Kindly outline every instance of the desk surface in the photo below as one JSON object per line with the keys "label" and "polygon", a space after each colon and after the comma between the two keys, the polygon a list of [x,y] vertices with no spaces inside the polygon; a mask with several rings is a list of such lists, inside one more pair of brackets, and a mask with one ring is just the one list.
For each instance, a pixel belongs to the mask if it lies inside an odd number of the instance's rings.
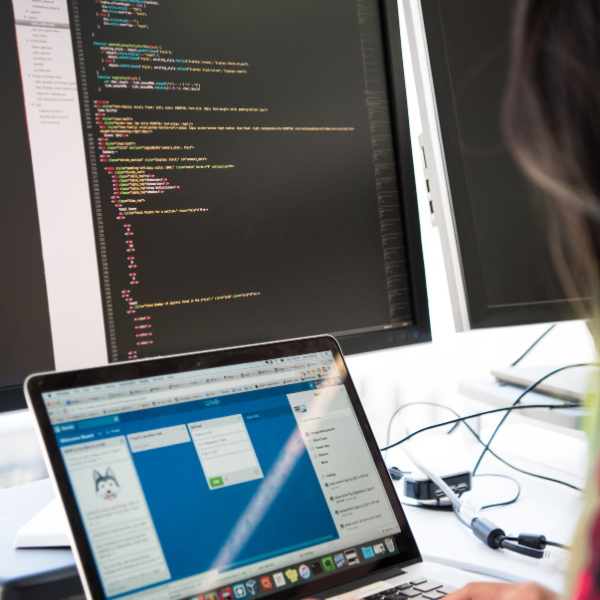
{"label": "desk surface", "polygon": [[[5,490],[0,493],[0,600],[12,600],[16,598],[43,598],[47,600],[70,597],[83,593],[70,549],[31,550],[15,549],[13,544],[17,531],[40,510],[54,498],[54,493],[49,480],[45,480]],[[43,596],[35,593],[41,586],[45,586]]]}
{"label": "desk surface", "polygon": [[[521,556],[511,552],[492,550],[479,541],[452,513],[438,512],[409,507],[405,507],[406,514],[424,559],[482,574],[492,575],[510,581],[536,581],[558,592],[562,591],[564,584],[564,574],[542,567],[537,559]],[[521,500],[514,505],[485,511],[485,517],[491,520],[508,533],[523,533],[528,532],[544,534],[550,540],[569,544],[580,510],[580,500],[575,494],[557,497],[548,496],[542,486],[523,484]]]}

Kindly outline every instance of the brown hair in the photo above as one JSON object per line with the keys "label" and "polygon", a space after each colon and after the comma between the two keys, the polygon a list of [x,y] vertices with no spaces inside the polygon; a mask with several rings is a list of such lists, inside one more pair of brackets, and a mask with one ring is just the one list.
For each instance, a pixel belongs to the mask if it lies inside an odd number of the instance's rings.
{"label": "brown hair", "polygon": [[[508,142],[524,171],[556,200],[551,242],[558,269],[569,295],[573,297],[591,297],[596,295],[600,260],[600,0],[522,0],[518,3],[514,32],[511,72],[505,105],[505,130]],[[585,308],[588,314],[594,310],[591,300]]]}
{"label": "brown hair", "polygon": [[[555,219],[551,242],[558,270],[568,293],[573,297],[598,297],[600,265],[600,0],[519,0],[515,23],[511,72],[505,107],[505,132],[513,153],[527,174],[554,198]],[[596,417],[589,420],[591,457],[588,496],[577,531],[564,598],[572,597],[579,575],[591,556],[589,531],[600,500],[599,490],[593,474],[597,471],[600,440],[600,405],[596,402]],[[583,308],[587,315],[598,316],[598,305],[591,299]],[[597,317],[593,333],[600,350],[600,331]]]}

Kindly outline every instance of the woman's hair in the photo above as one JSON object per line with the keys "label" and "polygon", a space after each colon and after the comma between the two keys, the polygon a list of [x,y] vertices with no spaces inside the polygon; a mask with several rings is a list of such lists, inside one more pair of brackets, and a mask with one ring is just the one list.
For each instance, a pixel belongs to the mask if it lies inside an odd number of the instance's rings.
{"label": "woman's hair", "polygon": [[[560,275],[570,296],[591,298],[597,291],[600,256],[600,0],[520,0],[517,5],[511,71],[505,105],[505,131],[508,142],[516,158],[528,176],[555,199],[555,217],[551,242]],[[593,308],[591,300],[586,307],[588,314]]]}

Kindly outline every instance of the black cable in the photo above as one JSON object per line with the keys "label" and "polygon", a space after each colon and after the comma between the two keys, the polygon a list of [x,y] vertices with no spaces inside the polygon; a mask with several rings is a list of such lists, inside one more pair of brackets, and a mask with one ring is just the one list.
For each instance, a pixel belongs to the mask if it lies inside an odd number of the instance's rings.
{"label": "black cable", "polygon": [[[534,548],[516,543],[520,539],[518,538],[500,535],[495,538],[486,542],[488,546],[495,549],[502,548],[519,554],[538,559],[542,559],[544,556],[544,552],[542,549]],[[455,514],[461,522],[464,525],[473,531],[473,525],[465,520],[455,506],[454,509]],[[552,542],[545,542],[545,545],[550,545],[560,547],[567,550],[570,549],[566,546]],[[488,521],[488,523],[492,528],[497,527]]]}
{"label": "black cable", "polygon": [[[401,406],[394,412],[390,418],[388,426],[387,435],[387,444],[389,445],[390,441],[391,429],[393,422],[396,416],[404,409],[408,407],[419,405],[424,405],[438,407],[446,409],[451,411],[457,418],[461,416],[451,408],[441,404],[432,402],[424,401],[414,402],[405,404]],[[470,427],[466,422],[465,425],[476,435],[477,435]],[[458,423],[454,425],[454,427],[458,425]]]}
{"label": "black cable", "polygon": [[538,404],[518,406],[503,407],[482,412],[436,424],[422,428],[406,436],[397,442],[380,449],[380,452],[384,452],[402,444],[420,433],[440,427],[451,425],[479,417],[502,412],[510,412],[515,410],[519,410],[537,408],[545,408],[553,410],[568,409],[572,408],[577,405],[571,403],[563,404]]}
{"label": "black cable", "polygon": [[[536,340],[521,356],[510,365],[512,367],[517,366],[537,345],[558,325],[553,324],[539,337]],[[450,434],[458,427],[458,423],[447,433]]]}
{"label": "black cable", "polygon": [[[549,545],[566,548],[566,546],[553,542],[547,542],[545,536],[522,534],[517,538],[506,536],[502,530],[486,519],[474,518],[471,523],[465,520],[454,502],[451,508],[461,523],[473,531],[473,533],[490,547],[494,549],[502,548],[519,554],[538,559],[542,559],[544,555],[543,547]],[[480,442],[481,440],[474,431],[466,424],[466,420],[477,415],[472,415],[447,422],[424,428],[407,436],[402,440],[381,450],[382,452],[398,445],[423,431],[450,424],[464,422]],[[511,504],[517,501],[521,492],[521,487],[518,481],[509,476],[498,474],[480,474],[479,477],[500,477],[512,480],[517,486],[517,494],[513,499],[500,503],[483,506],[480,510]],[[434,505],[420,505],[420,507],[427,508],[431,510],[448,510]],[[548,405],[552,408],[570,408],[572,404],[564,405]],[[397,410],[392,417],[388,430],[388,435],[391,428],[391,422],[395,416],[405,405]],[[518,408],[526,408],[513,406],[503,409],[509,411]],[[456,414],[450,407],[444,407]],[[409,503],[403,503],[412,506],[416,505]],[[539,404],[536,408],[543,407]],[[498,411],[486,411],[489,413]],[[519,543],[511,543],[515,541]]]}
{"label": "black cable", "polygon": [[[584,367],[596,367],[600,365],[592,363],[570,365],[558,368],[539,379],[524,390],[512,404],[512,408],[517,406],[525,396],[550,377],[558,373],[568,369]],[[509,416],[510,412],[509,410],[502,418],[486,444],[472,472],[475,475],[486,453],[487,453],[492,442],[499,430]]]}
{"label": "black cable", "polygon": [[[516,496],[512,499],[508,501],[484,506],[479,510],[485,510],[490,508],[495,507],[512,504],[516,502],[520,496],[521,492],[521,487],[518,481],[511,477],[505,475],[495,474],[481,474],[476,477],[497,477],[506,478],[513,481],[517,486],[517,492]],[[443,510],[453,510],[458,519],[466,526],[472,529],[471,524],[464,520],[462,516],[459,512],[454,505],[447,507]],[[517,538],[509,538],[512,540],[517,540]],[[415,506],[417,505],[409,504],[411,506]],[[441,508],[437,509],[441,511]]]}
{"label": "black cable", "polygon": [[[531,476],[535,478],[562,485],[567,487],[576,491],[583,492],[583,489],[567,482],[550,477],[538,474],[532,473],[520,468],[513,465],[510,465],[511,468],[525,475]],[[489,451],[490,453],[504,463],[508,465],[509,464],[490,450]],[[475,478],[478,475],[474,475]]]}
{"label": "black cable", "polygon": [[[450,508],[462,524],[472,530],[475,535],[494,549],[500,548],[533,558],[542,560],[546,545],[567,549],[569,548],[563,545],[555,542],[548,542],[544,536],[528,534],[520,534],[518,538],[506,536],[502,530],[486,519],[476,518],[470,523],[464,519],[454,502]],[[392,416],[388,428],[388,445],[381,452],[386,451],[406,441],[421,432],[438,427],[463,422],[473,434],[479,442],[484,443],[466,421],[471,418],[484,415],[471,415],[467,417],[460,417],[454,420],[423,428],[409,435],[392,445],[389,444],[389,439],[393,420],[398,413],[408,405],[403,405],[396,410]],[[474,477],[499,477],[512,480],[517,486],[517,493],[513,499],[503,502],[483,506],[480,510],[511,504],[517,501],[521,492],[521,487],[518,481],[509,476],[498,474],[481,474]],[[548,407],[552,409],[561,408],[570,408],[574,405],[570,403],[562,405],[543,405],[513,406],[502,409],[508,414],[516,409]],[[434,505],[405,503],[404,504],[426,508],[430,510],[448,510],[448,508]],[[423,404],[437,406],[437,403],[418,402],[409,405]],[[556,480],[552,481],[578,489],[570,484]],[[449,407],[442,406],[454,414],[459,415]],[[551,478],[530,474],[536,477],[552,480]],[[489,450],[492,455],[496,456],[487,445],[484,451]],[[486,411],[487,414],[499,412],[499,410]],[[516,470],[523,471],[514,467]]]}
{"label": "black cable", "polygon": [[509,505],[515,503],[519,499],[521,492],[521,487],[518,481],[510,476],[499,474],[479,474],[474,477],[496,477],[509,479],[515,483],[517,487],[517,492],[514,498],[510,500],[498,503],[482,506],[481,510],[489,509],[490,508]]}
{"label": "black cable", "polygon": [[[484,520],[488,527],[488,531],[496,529],[501,534],[493,538],[482,539],[488,546],[494,549],[502,548],[519,554],[538,559],[542,559],[544,555],[543,549],[536,548],[529,546],[518,544],[520,538],[511,537],[502,535],[502,530],[497,528],[493,523]],[[461,515],[459,510],[454,507],[454,513],[462,524],[475,532],[476,536],[482,538],[474,530],[473,523],[482,519],[474,519],[472,523],[467,522]],[[545,541],[544,536],[534,536],[544,539],[544,544],[560,547],[568,550],[569,548],[560,544]]]}
{"label": "black cable", "polygon": [[534,558],[539,559],[543,558],[544,552],[541,550],[534,549],[518,545],[506,540],[508,538],[502,538],[499,542],[500,547],[520,554]]}
{"label": "black cable", "polygon": [[571,547],[570,546],[546,540],[545,536],[528,534],[522,534],[517,537],[505,537],[504,539],[508,541],[515,542],[522,546],[538,549],[543,549],[547,546],[551,546],[570,551]]}
{"label": "black cable", "polygon": [[388,471],[392,480],[396,481],[400,481],[403,477],[404,475],[412,473],[409,471],[403,471],[397,467],[391,466],[393,467],[388,467]]}
{"label": "black cable", "polygon": [[423,502],[418,501],[414,503],[407,502],[404,498],[400,501],[402,505],[407,506],[418,508],[423,508],[428,510],[448,512],[452,512],[453,508],[453,504],[427,504]]}
{"label": "black cable", "polygon": [[[407,407],[419,405],[426,405],[441,408],[449,411],[457,417],[461,416],[455,410],[450,407],[437,403],[425,401],[404,404],[395,411],[389,421],[387,443],[389,443],[391,428],[394,419],[400,411]],[[489,452],[497,459],[510,468],[527,475],[548,480],[565,485],[578,490],[580,489],[568,483],[525,471],[513,465],[499,456],[489,448]],[[521,490],[520,485],[517,480],[505,475],[480,475],[483,476],[489,476],[504,477],[512,480],[518,487],[518,491],[516,497],[511,501],[504,503],[496,504],[487,506],[486,508],[510,504],[516,502],[520,495]],[[464,421],[464,424],[473,435],[479,443],[485,446],[485,443],[468,423]],[[450,433],[461,423],[456,423],[448,433]]]}
{"label": "black cable", "polygon": [[[485,443],[469,425],[465,420],[493,413],[504,411],[511,411],[516,409],[535,408],[572,408],[576,404],[554,405],[530,405],[518,407],[513,406],[500,409],[496,409],[482,413],[465,417],[461,417],[452,408],[442,405],[429,402],[416,402],[404,405],[397,410],[392,417],[392,419],[405,407],[418,405],[422,404],[442,407],[450,411],[460,417],[454,420],[423,428],[417,431],[400,441],[379,450],[384,452],[403,443],[415,435],[424,431],[447,425],[452,425],[464,422],[467,427],[484,447]],[[488,452],[507,466],[521,473],[535,478],[562,485],[581,492],[582,489],[567,482],[550,477],[530,472],[513,465],[498,455],[488,447]]]}
{"label": "black cable", "polygon": [[[420,402],[408,403],[398,408],[391,417],[388,427],[388,436],[387,441],[389,445],[390,434],[392,422],[398,413],[403,409],[410,406],[425,405],[432,406],[448,410],[458,418],[462,416],[451,408],[447,406],[437,403],[425,401],[418,401]],[[547,479],[543,476],[528,472],[518,468],[496,454],[493,450],[489,449],[489,452],[496,458],[508,467],[527,475]],[[480,444],[485,446],[485,443],[468,423],[464,421],[464,424]],[[454,424],[452,429],[447,433],[450,433],[456,426],[460,425],[460,422]],[[552,480],[569,486],[570,487],[574,487],[557,480]],[[517,481],[513,479],[513,481],[519,485]],[[519,495],[520,493],[520,485],[519,487]]]}
{"label": "black cable", "polygon": [[553,324],[539,337],[536,340],[517,360],[513,362],[510,366],[513,367],[519,364],[538,344],[556,327],[556,324]]}

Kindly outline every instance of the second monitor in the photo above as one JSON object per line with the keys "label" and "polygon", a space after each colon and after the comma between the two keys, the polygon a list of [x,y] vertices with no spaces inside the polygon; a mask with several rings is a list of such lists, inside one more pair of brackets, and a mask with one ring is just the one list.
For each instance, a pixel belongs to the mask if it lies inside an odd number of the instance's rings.
{"label": "second monitor", "polygon": [[509,151],[502,130],[503,101],[508,81],[512,27],[516,2],[489,0],[403,0],[423,125],[421,141],[425,162],[425,176],[435,221],[440,229],[457,330],[539,323],[580,318],[586,311],[586,299],[567,294],[558,276],[551,248],[549,201],[522,173]]}

